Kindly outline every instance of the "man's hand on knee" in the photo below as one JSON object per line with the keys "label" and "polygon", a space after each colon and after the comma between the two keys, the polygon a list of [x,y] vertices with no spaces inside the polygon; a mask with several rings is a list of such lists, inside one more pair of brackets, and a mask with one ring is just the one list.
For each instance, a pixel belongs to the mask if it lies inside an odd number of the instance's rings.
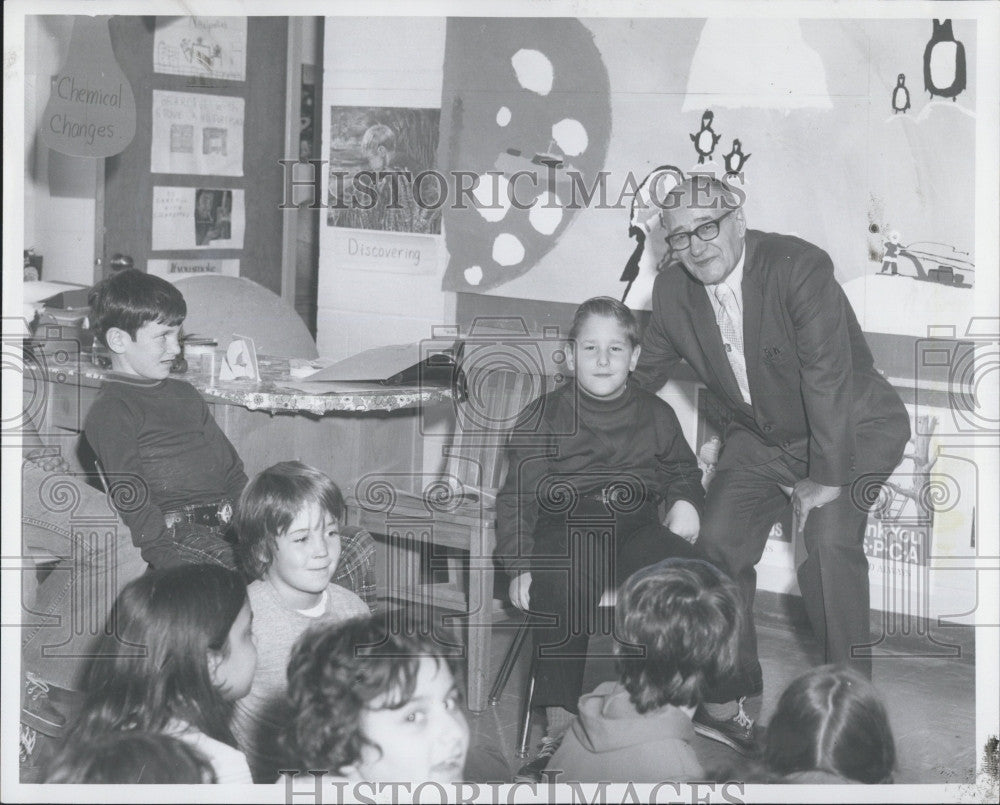
{"label": "man's hand on knee", "polygon": [[677,500],[667,513],[663,523],[669,530],[686,540],[693,543],[697,538],[700,530],[700,518],[697,510],[693,504],[685,500]]}
{"label": "man's hand on knee", "polygon": [[530,606],[530,587],[532,579],[530,572],[523,572],[513,578],[510,583],[509,588],[509,596],[513,605],[522,611],[527,611]]}
{"label": "man's hand on knee", "polygon": [[809,479],[804,479],[795,484],[791,498],[793,510],[793,530],[794,536],[801,536],[808,516],[811,511],[837,499],[841,493],[841,486],[825,486]]}

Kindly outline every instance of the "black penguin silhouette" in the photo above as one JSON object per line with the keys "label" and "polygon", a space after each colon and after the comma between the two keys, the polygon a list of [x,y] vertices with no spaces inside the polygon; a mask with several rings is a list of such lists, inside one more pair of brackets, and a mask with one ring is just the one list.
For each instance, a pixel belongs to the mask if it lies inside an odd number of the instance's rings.
{"label": "black penguin silhouette", "polygon": [[701,123],[701,127],[699,131],[689,135],[699,156],[698,164],[704,163],[706,159],[712,156],[715,147],[722,136],[715,133],[711,126],[714,115],[710,110],[706,110],[703,114]]}
{"label": "black penguin silhouette", "polygon": [[932,35],[924,51],[924,78],[925,88],[932,96],[950,97],[954,100],[966,87],[966,61],[964,44],[954,39],[951,18],[940,22],[934,18]]}
{"label": "black penguin silhouette", "polygon": [[724,159],[726,170],[726,175],[736,175],[742,170],[742,166],[749,160],[751,154],[744,154],[742,151],[741,141],[734,138],[731,150],[728,154],[724,155]]}
{"label": "black penguin silhouette", "polygon": [[892,107],[894,113],[902,112],[904,113],[911,107],[909,91],[905,84],[905,74],[899,73],[897,80],[897,84],[892,93]]}

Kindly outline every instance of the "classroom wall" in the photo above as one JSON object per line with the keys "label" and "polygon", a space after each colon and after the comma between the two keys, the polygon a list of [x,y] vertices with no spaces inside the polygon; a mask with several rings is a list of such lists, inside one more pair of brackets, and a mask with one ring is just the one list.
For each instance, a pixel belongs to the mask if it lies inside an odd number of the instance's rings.
{"label": "classroom wall", "polygon": [[[641,181],[654,167],[670,163],[683,171],[708,170],[720,176],[726,169],[722,158],[740,138],[744,155],[745,215],[753,228],[799,235],[829,251],[842,283],[878,270],[887,233],[898,229],[903,244],[926,240],[974,253],[977,22],[953,19],[954,36],[965,46],[968,85],[956,99],[931,98],[924,89],[923,56],[933,28],[933,19],[591,19],[554,21],[543,34],[524,20],[459,20],[448,33],[478,43],[475,47],[448,46],[443,109],[459,108],[445,132],[462,167],[480,172],[501,169],[510,145],[527,154],[548,151],[576,165],[601,146],[601,114],[610,106],[611,134],[601,168],[608,172],[608,205],[568,212],[542,249],[524,213],[512,209],[499,222],[478,222],[482,246],[474,262],[482,264],[483,280],[472,284],[463,277],[467,264],[449,265],[445,288],[465,292],[576,303],[596,294],[621,295],[620,275],[636,243],[629,236],[629,173]],[[552,63],[552,87],[544,97],[515,81],[509,55],[521,46],[542,52]],[[592,131],[586,150],[577,156],[559,149],[550,127],[560,115],[578,118]],[[525,259],[500,267],[489,256],[494,237],[509,232],[522,240]],[[699,132],[704,112],[713,112],[712,129],[720,138],[711,157],[701,163],[691,137]],[[648,265],[628,297],[631,306],[648,310],[654,270]],[[910,91],[911,107],[905,114],[892,112],[892,93],[901,72]],[[457,225],[479,213],[450,211],[444,223]],[[585,69],[596,76],[585,89],[571,83]],[[464,258],[471,228],[452,252]],[[489,48],[488,70],[476,70],[484,48]],[[513,110],[510,123],[498,120],[501,106]],[[546,119],[543,107],[566,108]],[[536,128],[517,127],[523,118],[532,118]],[[581,24],[588,34],[579,45]]]}
{"label": "classroom wall", "polygon": [[[379,233],[379,241],[417,243],[423,254],[422,265],[412,272],[404,266],[388,266],[352,259],[349,240],[358,233],[327,225],[326,210],[320,210],[320,243],[317,312],[317,343],[321,356],[343,357],[374,346],[418,341],[431,336],[434,326],[454,322],[455,294],[440,290],[447,257],[442,237]],[[440,108],[441,99],[446,20],[442,18],[360,18],[332,17],[326,19],[324,43],[323,108],[323,159],[329,159],[330,106]],[[323,199],[327,199],[327,187],[324,183]]]}
{"label": "classroom wall", "polygon": [[[953,19],[954,36],[965,48],[968,82],[956,100],[933,98],[924,90],[923,57],[934,23],[927,19],[654,19],[598,18],[555,20],[433,18],[365,20],[329,17],[326,24],[324,148],[329,140],[329,105],[440,107],[439,170],[511,171],[508,147],[523,151],[522,163],[535,151],[561,153],[548,125],[539,125],[535,136],[516,124],[572,100],[591,121],[605,109],[610,118],[610,138],[597,138],[611,203],[567,213],[543,249],[521,210],[484,223],[477,213],[446,209],[436,270],[424,275],[386,274],[375,262],[346,261],[345,233],[320,222],[319,352],[340,355],[378,344],[417,340],[452,310],[454,292],[572,304],[597,294],[620,295],[625,286],[618,279],[636,243],[628,235],[629,175],[640,181],[658,164],[723,172],[734,138],[742,142],[746,217],[750,227],[802,236],[828,250],[867,331],[925,332],[926,316],[888,316],[898,285],[887,295],[867,282],[878,271],[888,234],[898,230],[902,244],[927,241],[975,262],[975,159],[977,116],[977,29],[975,20]],[[493,52],[520,45],[551,55],[555,75],[550,93],[538,98],[514,80],[514,69]],[[972,311],[972,292],[920,287],[925,308],[963,325]],[[527,247],[524,260],[504,269],[488,263],[495,236],[513,231]],[[709,108],[720,139],[712,156],[700,165],[691,139]],[[627,301],[634,309],[649,309],[654,261],[645,265]],[[464,280],[470,239],[480,236],[484,280],[477,284]],[[906,113],[892,112],[892,93],[898,73],[904,73],[912,104]],[[595,77],[583,89],[564,79],[586,70]],[[512,109],[513,121],[500,123],[501,108]],[[463,216],[475,216],[480,230],[465,226]],[[582,163],[587,152],[567,161]]]}
{"label": "classroom wall", "polygon": [[48,98],[50,77],[59,71],[67,55],[73,25],[71,16],[46,15],[26,17],[24,207],[24,248],[32,248],[43,257],[43,279],[89,285],[94,279],[96,193],[99,164],[103,169],[103,162],[89,158],[68,156],[51,150],[42,144],[37,135]]}

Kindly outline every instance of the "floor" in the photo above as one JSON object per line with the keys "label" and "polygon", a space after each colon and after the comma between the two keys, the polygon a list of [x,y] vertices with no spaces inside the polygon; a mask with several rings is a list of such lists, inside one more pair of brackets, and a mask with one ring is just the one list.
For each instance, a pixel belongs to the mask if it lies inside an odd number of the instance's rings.
{"label": "floor", "polygon": [[[881,643],[874,663],[873,680],[884,696],[896,742],[897,762],[896,783],[971,783],[979,753],[975,746],[975,653],[970,629],[941,627],[929,635],[913,633],[905,637],[896,636]],[[801,611],[794,606],[796,599],[759,592],[756,616],[765,687],[756,716],[765,725],[783,688],[798,675],[819,661],[818,648]],[[520,715],[528,665],[528,650],[524,650],[498,704],[481,713],[468,715],[474,739],[469,759],[482,769],[482,778],[492,780],[506,772],[512,774],[524,761],[516,756]],[[695,751],[705,769],[726,767],[738,761],[737,756],[721,744],[696,736]],[[496,622],[492,666],[494,678],[519,622],[517,615]],[[611,659],[589,659],[584,689],[589,690],[603,680],[615,678]],[[610,653],[611,638],[597,637],[591,643],[597,654]],[[529,745],[532,753],[541,737],[540,718],[536,716]],[[882,635],[879,619],[873,617],[873,635]]]}

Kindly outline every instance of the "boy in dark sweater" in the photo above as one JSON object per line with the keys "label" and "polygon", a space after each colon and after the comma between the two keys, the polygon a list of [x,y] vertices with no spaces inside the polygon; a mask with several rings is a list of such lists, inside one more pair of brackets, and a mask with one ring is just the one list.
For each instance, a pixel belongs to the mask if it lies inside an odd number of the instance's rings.
{"label": "boy in dark sweater", "polygon": [[[597,607],[605,588],[619,585],[635,571],[669,557],[693,555],[690,544],[697,536],[704,494],[700,469],[669,404],[628,382],[640,352],[637,320],[627,306],[607,296],[585,301],[576,312],[569,336],[567,362],[577,381],[539,398],[523,411],[508,441],[509,472],[498,498],[498,557],[511,577],[509,594],[516,607],[539,615],[534,631],[537,662],[535,703],[546,708],[548,730],[539,755],[522,769],[516,779],[537,780],[577,710],[582,687],[588,639],[596,619]],[[661,504],[667,514],[662,526],[658,515]]]}
{"label": "boy in dark sweater", "polygon": [[200,393],[186,382],[169,377],[171,364],[180,352],[179,331],[187,311],[182,294],[166,280],[135,270],[124,271],[97,285],[90,296],[93,335],[110,349],[112,369],[83,425],[86,437],[101,463],[109,482],[111,495],[145,561],[159,569],[183,563],[216,563],[237,570],[233,546],[223,537],[232,517],[233,506],[248,481],[239,456],[212,416]]}
{"label": "boy in dark sweater", "polygon": [[[182,294],[166,280],[135,270],[126,270],[96,285],[90,296],[91,324],[95,336],[111,351],[112,371],[87,417],[83,430],[107,474],[113,499],[146,563],[159,568],[185,563],[216,563],[237,570],[233,546],[226,538],[234,507],[248,480],[238,453],[216,422],[199,392],[186,382],[169,377],[170,366],[180,351],[179,331],[187,311]],[[346,535],[335,581],[359,593],[368,605],[374,602],[374,544],[368,532]]]}

